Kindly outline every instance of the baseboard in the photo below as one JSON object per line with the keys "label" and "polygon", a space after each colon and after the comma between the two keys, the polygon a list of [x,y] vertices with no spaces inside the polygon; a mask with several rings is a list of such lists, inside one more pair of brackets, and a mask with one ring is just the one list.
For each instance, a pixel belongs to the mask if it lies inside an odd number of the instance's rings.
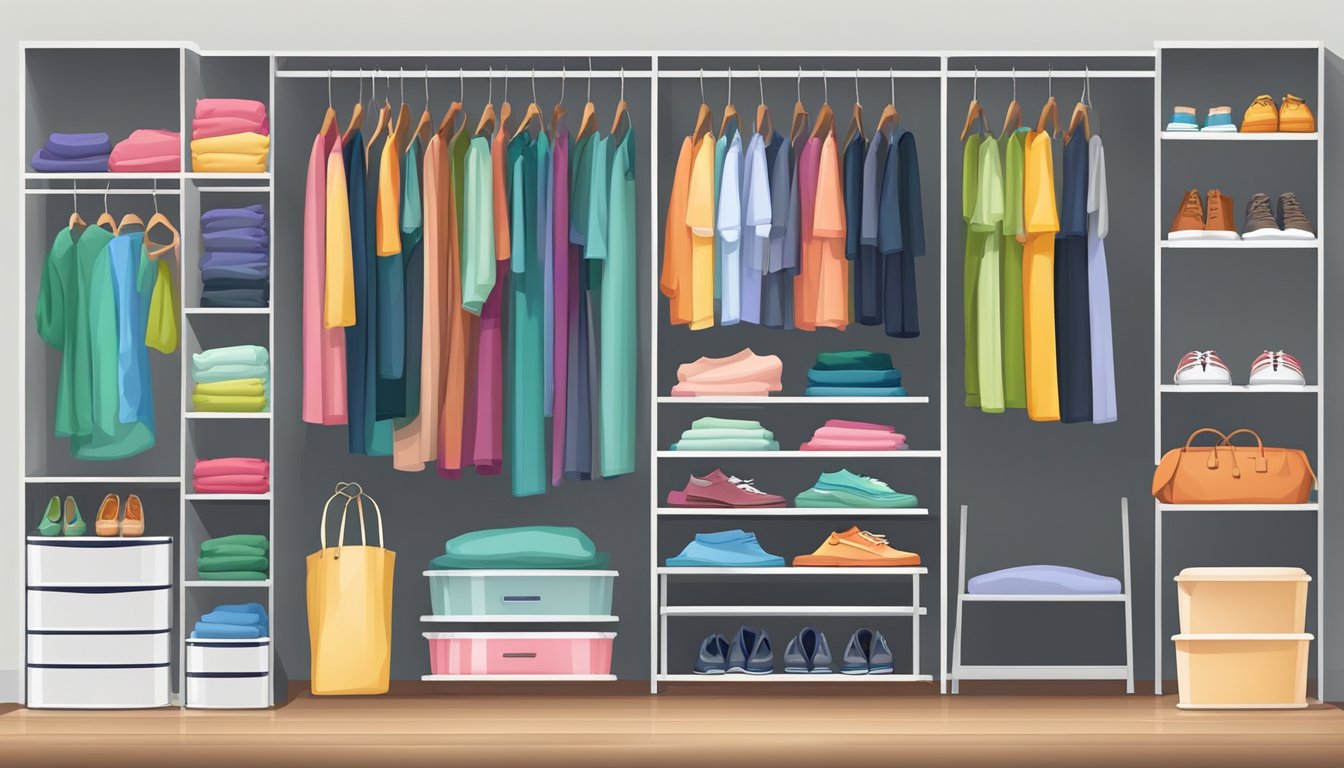
{"label": "baseboard", "polygon": [[6,670],[0,670],[0,702],[20,704],[24,703],[24,694],[23,689],[24,679],[23,670]]}

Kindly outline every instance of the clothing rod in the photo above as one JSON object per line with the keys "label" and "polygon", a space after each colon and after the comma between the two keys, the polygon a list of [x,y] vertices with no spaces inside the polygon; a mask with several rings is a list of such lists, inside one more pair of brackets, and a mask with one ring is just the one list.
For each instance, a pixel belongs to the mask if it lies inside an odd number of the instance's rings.
{"label": "clothing rod", "polygon": [[923,78],[936,79],[941,76],[941,70],[862,70],[827,69],[796,70],[761,70],[746,67],[739,69],[723,70],[660,70],[657,74],[658,78],[696,79],[700,78],[722,80],[730,77],[734,79],[796,79],[800,77],[804,79],[851,79],[855,78],[888,80],[894,78],[898,79]]}
{"label": "clothing rod", "polygon": [[135,195],[152,196],[156,194],[160,196],[180,196],[181,190],[177,188],[160,189],[156,192],[152,189],[108,189],[89,186],[75,190],[70,188],[52,189],[47,188],[39,189],[26,189],[22,192],[26,195],[58,195],[68,197],[74,195],[86,198],[94,198],[104,195]]}
{"label": "clothing rod", "polygon": [[465,78],[474,79],[497,78],[523,79],[536,78],[554,79],[567,78],[577,79],[598,78],[617,79],[622,78],[650,78],[651,72],[647,70],[588,70],[583,69],[569,70],[533,70],[529,68],[518,68],[486,70],[475,69],[471,70],[413,69],[382,69],[370,68],[362,70],[278,70],[275,74],[277,78],[318,79],[359,79],[368,77],[421,80],[426,79],[454,79]]}
{"label": "clothing rod", "polygon": [[947,72],[948,78],[965,79],[983,78],[988,79],[1001,79],[1022,78],[1037,79],[1055,78],[1078,79],[1088,78],[1097,79],[1132,79],[1155,78],[1155,71],[1149,70],[1019,70],[1015,72],[1010,70],[981,70],[977,71],[957,70]]}

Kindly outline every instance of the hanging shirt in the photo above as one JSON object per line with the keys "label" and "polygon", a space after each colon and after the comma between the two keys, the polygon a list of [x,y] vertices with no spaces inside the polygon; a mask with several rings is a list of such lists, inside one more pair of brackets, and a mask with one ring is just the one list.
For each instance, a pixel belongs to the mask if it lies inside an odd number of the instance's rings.
{"label": "hanging shirt", "polygon": [[798,179],[800,263],[799,273],[794,282],[794,323],[799,330],[816,330],[816,309],[818,297],[820,261],[820,244],[815,242],[812,233],[815,219],[817,179],[820,166],[822,141],[818,138],[807,138],[798,157],[796,172]]}
{"label": "hanging shirt", "polygon": [[374,303],[370,294],[377,287],[368,247],[366,200],[365,148],[362,132],[356,130],[343,148],[343,161],[346,181],[352,255],[356,323],[345,329],[347,411],[348,419],[348,451],[353,454],[368,454],[372,443],[375,419],[374,398],[374,384],[369,375],[372,370],[369,360],[371,329],[376,327],[376,319],[369,315]]}
{"label": "hanging shirt", "polygon": [[988,135],[981,143],[978,167],[978,183],[974,208],[969,223],[970,229],[980,235],[982,254],[979,262],[975,295],[976,341],[979,381],[979,406],[986,413],[1001,413],[1004,406],[1000,293],[1001,232],[1000,227],[1003,217],[1003,179],[997,139]]}
{"label": "hanging shirt", "polygon": [[819,163],[814,212],[815,218],[812,230],[814,247],[818,248],[816,300],[814,322],[816,326],[844,330],[849,321],[849,298],[850,294],[849,265],[845,255],[846,229],[846,212],[838,146],[834,132],[830,132],[823,143]]}
{"label": "hanging shirt", "polygon": [[769,257],[762,283],[763,325],[772,328],[792,327],[793,310],[792,305],[793,278],[798,268],[798,238],[790,237],[791,227],[795,227],[798,217],[796,203],[796,179],[794,175],[794,150],[792,145],[776,132],[772,136],[766,151],[770,177],[771,219]]}
{"label": "hanging shirt", "polygon": [[554,252],[551,234],[553,230],[552,153],[551,140],[542,127],[537,139],[538,183],[537,208],[539,257],[542,263],[543,283],[542,293],[543,305],[542,313],[543,327],[543,398],[544,416],[550,418],[553,413],[554,383],[553,378],[553,357],[554,335],[553,312],[554,270]]}
{"label": "hanging shirt", "polygon": [[707,328],[714,324],[713,310],[715,265],[714,242],[715,189],[714,184],[714,139],[706,133],[697,143],[691,164],[685,223],[691,234],[691,250],[689,287],[682,281],[678,290],[689,290],[691,295],[690,319],[689,324],[692,331]]}
{"label": "hanging shirt", "polygon": [[407,417],[406,386],[406,367],[408,300],[406,281],[407,266],[401,238],[402,190],[401,157],[398,150],[399,138],[397,129],[405,126],[393,125],[384,143],[380,157],[376,217],[376,245],[379,295],[377,299],[378,323],[377,360],[379,380],[377,398],[379,419]]}
{"label": "hanging shirt", "polygon": [[492,190],[493,182],[491,159],[490,140],[482,135],[472,138],[467,152],[465,218],[463,225],[464,245],[462,256],[462,306],[478,316],[495,285],[495,269],[494,216]]}
{"label": "hanging shirt", "polygon": [[1019,128],[1004,141],[1004,204],[1001,281],[1003,383],[1006,408],[1024,409],[1027,405],[1023,326],[1023,306],[1022,259],[1026,232],[1023,217],[1023,178],[1024,148],[1028,128]]}
{"label": "hanging shirt", "polygon": [[741,284],[742,212],[741,200],[742,154],[743,150],[740,135],[734,131],[729,139],[721,138],[720,143],[727,143],[719,163],[716,143],[716,168],[718,172],[718,192],[715,218],[718,249],[717,273],[720,279],[720,325],[735,325],[740,321]]}
{"label": "hanging shirt", "polygon": [[[538,495],[546,490],[542,371],[543,359],[541,347],[544,331],[542,319],[543,303],[541,295],[544,277],[538,251],[537,192],[537,143],[525,132],[509,141],[511,252],[508,401],[509,429],[507,448],[513,496]],[[600,153],[603,149],[600,144],[593,150]]]}
{"label": "hanging shirt", "polygon": [[1087,231],[1088,140],[1082,128],[1076,128],[1062,147],[1063,162],[1060,229],[1056,236],[1054,270],[1057,367],[1061,422],[1070,423],[1092,422],[1091,341],[1089,295]]}
{"label": "hanging shirt", "polygon": [[[468,461],[475,438],[475,404],[472,400],[470,376],[476,365],[480,318],[463,305],[464,246],[467,240],[462,223],[466,220],[467,158],[474,143],[478,148],[476,162],[484,164],[485,179],[475,179],[475,192],[489,200],[491,193],[488,141],[484,138],[472,139],[461,129],[449,140],[441,158],[436,158],[436,173],[444,178],[436,190],[436,200],[425,200],[426,216],[436,215],[436,239],[439,243],[441,263],[436,283],[442,291],[440,320],[445,327],[439,338],[441,362],[433,379],[422,372],[422,419],[430,408],[438,417],[436,470],[442,477],[457,478]],[[481,219],[488,242],[494,243],[490,220]],[[432,394],[424,392],[427,386],[434,386]],[[431,320],[427,312],[425,324]],[[495,261],[491,252],[488,260]]]}
{"label": "hanging shirt", "polygon": [[1109,221],[1104,152],[1101,136],[1094,134],[1089,141],[1087,209],[1088,215],[1088,271],[1093,423],[1099,424],[1116,421],[1118,417],[1116,393],[1109,285],[1104,243],[1109,227]]}
{"label": "hanging shirt", "polygon": [[742,322],[761,324],[762,276],[768,267],[772,213],[770,184],[765,139],[757,130],[752,135],[746,151],[743,167],[741,196],[742,204],[742,259],[740,283],[740,312]]}
{"label": "hanging shirt", "polygon": [[965,400],[965,407],[976,408],[980,407],[977,308],[976,302],[978,279],[986,233],[971,227],[979,186],[980,145],[985,137],[977,131],[966,138],[963,149],[962,188],[962,203],[961,207],[965,236],[963,267],[963,319],[964,353],[963,357]]}
{"label": "hanging shirt", "polygon": [[881,207],[888,212],[881,217],[878,235],[879,251],[890,259],[885,269],[884,326],[886,335],[898,338],[916,338],[920,333],[918,310],[915,260],[926,253],[921,185],[915,139],[912,133],[899,127],[892,135],[885,164]]}
{"label": "hanging shirt", "polygon": [[[338,126],[333,124],[330,128],[331,138],[326,141],[326,224],[324,263],[322,274],[323,296],[323,324],[328,330],[351,326],[355,321],[354,292],[354,269],[349,237],[349,227],[342,141]],[[342,350],[341,368],[331,374],[335,379],[327,384],[333,391],[328,394],[340,403],[340,420],[333,423],[345,423],[344,359]],[[333,336],[343,343],[343,334],[337,333]]]}
{"label": "hanging shirt", "polygon": [[[152,390],[145,336],[148,314],[148,304],[153,285],[153,277],[149,271],[149,260],[144,254],[144,235],[142,231],[118,235],[107,246],[116,309],[118,416],[119,423],[127,424],[143,420],[152,434],[154,427]],[[140,285],[142,278],[147,281],[142,292]]]}
{"label": "hanging shirt", "polygon": [[[446,148],[438,134],[432,136],[424,154],[423,199],[421,193],[420,136],[413,137],[404,158],[400,241],[404,252],[406,271],[405,319],[407,330],[405,361],[405,393],[407,417],[395,420],[393,467],[403,471],[420,471],[437,457],[437,435],[442,378],[444,317],[443,310],[446,304],[447,230],[447,189],[451,182],[447,170]],[[433,229],[431,242],[426,233]]]}
{"label": "hanging shirt", "polygon": [[549,233],[554,254],[553,300],[553,383],[554,397],[552,431],[551,482],[558,487],[564,475],[566,433],[568,428],[568,401],[569,349],[571,306],[569,287],[571,280],[571,267],[569,255],[569,133],[562,114],[553,128],[555,133],[552,161],[552,228]]}
{"label": "hanging shirt", "polygon": [[[843,151],[842,162],[842,185],[845,213],[845,258],[852,263],[859,260],[864,191],[863,184],[863,167],[866,155],[866,140],[861,131],[855,131]],[[859,283],[855,281],[852,286],[853,298],[850,307],[850,319],[857,311]]]}
{"label": "hanging shirt", "polygon": [[693,248],[692,233],[688,223],[688,207],[694,146],[689,136],[684,138],[679,152],[668,205],[664,231],[662,268],[660,276],[660,292],[668,298],[669,322],[673,325],[691,324],[693,318],[692,303],[694,287],[692,283],[692,256]]}
{"label": "hanging shirt", "polygon": [[601,282],[599,403],[600,469],[602,477],[609,478],[634,472],[635,466],[636,382],[638,363],[637,336],[639,329],[637,310],[637,271],[636,208],[637,184],[635,167],[637,155],[633,125],[629,125],[621,139],[604,139],[610,146],[608,154],[607,234],[601,243],[590,239],[590,256],[603,260],[603,273]]}
{"label": "hanging shirt", "polygon": [[[351,257],[349,210],[340,133],[334,123],[326,133],[315,138],[310,156],[306,184],[304,224],[303,345],[303,397],[302,418],[307,423],[331,425],[347,422],[345,340],[342,328],[326,325],[325,307],[328,264],[339,264]],[[351,293],[353,297],[353,263],[351,259]]]}
{"label": "hanging shirt", "polygon": [[507,279],[511,247],[507,201],[508,172],[506,134],[501,125],[491,139],[492,206],[496,260],[496,274],[495,285],[481,310],[475,385],[476,399],[475,429],[471,460],[478,474],[493,475],[502,472],[504,450],[503,431],[504,390],[502,321],[503,293],[508,290]]}
{"label": "hanging shirt", "polygon": [[43,340],[62,353],[56,392],[54,427],[55,435],[63,437],[73,435],[77,431],[76,404],[91,402],[90,380],[76,376],[75,356],[73,343],[77,327],[87,327],[87,316],[80,312],[86,306],[79,296],[76,266],[76,243],[89,229],[77,231],[67,228],[57,233],[43,263],[39,292],[35,310],[36,330]]}
{"label": "hanging shirt", "polygon": [[[372,155],[382,147],[365,143],[362,162],[366,175],[362,210],[364,223],[362,239],[368,279],[368,327],[365,331],[368,347],[365,357],[364,372],[366,409],[375,420],[367,444],[367,454],[373,456],[391,456],[393,452],[393,418],[379,418],[377,399],[379,393],[377,368],[379,269],[382,262],[376,255],[376,239],[377,199],[380,192],[381,163],[376,161],[382,154]],[[351,211],[355,211],[355,201],[351,200]],[[369,157],[375,157],[375,162],[369,163]],[[385,143],[388,137],[385,133],[382,138]]]}
{"label": "hanging shirt", "polygon": [[1049,132],[1033,131],[1027,135],[1024,151],[1024,193],[1023,214],[1028,236],[1023,246],[1024,329],[1024,356],[1026,364],[1028,417],[1037,421],[1058,421],[1060,417],[1056,354],[1054,306],[1054,259],[1055,233],[1060,229],[1055,200],[1051,138]]}
{"label": "hanging shirt", "polygon": [[[418,137],[413,137],[404,155],[399,200],[400,241],[405,272],[404,284],[405,294],[401,309],[405,333],[401,382],[403,390],[404,416],[393,423],[399,428],[406,426],[420,414],[420,381],[424,353],[425,267],[423,248],[423,206],[420,189],[421,182],[420,163],[421,145]],[[436,291],[435,296],[441,296],[442,291]]]}
{"label": "hanging shirt", "polygon": [[[848,238],[857,238],[857,257],[853,276],[854,310],[855,320],[864,325],[877,325],[883,323],[884,259],[880,256],[877,246],[877,238],[884,166],[887,158],[888,139],[885,132],[879,130],[867,144],[860,173],[858,197],[861,201],[855,226],[855,216],[848,200],[846,205],[850,218]],[[847,169],[846,182],[848,191],[851,171]]]}
{"label": "hanging shirt", "polygon": [[[725,126],[722,133],[714,143],[712,204],[712,210],[717,214],[721,192],[724,164],[730,140],[737,134],[737,124],[734,120]],[[713,243],[714,280],[714,299],[722,299],[723,273],[723,242],[716,234]]]}
{"label": "hanging shirt", "polygon": [[[593,463],[592,422],[594,412],[591,383],[595,376],[590,352],[592,346],[592,306],[590,300],[590,268],[585,262],[591,198],[592,171],[595,136],[590,134],[575,142],[572,148],[570,172],[570,326],[569,378],[566,389],[568,416],[565,452],[565,477],[569,479],[591,479]],[[708,246],[712,251],[712,228],[708,238]]]}

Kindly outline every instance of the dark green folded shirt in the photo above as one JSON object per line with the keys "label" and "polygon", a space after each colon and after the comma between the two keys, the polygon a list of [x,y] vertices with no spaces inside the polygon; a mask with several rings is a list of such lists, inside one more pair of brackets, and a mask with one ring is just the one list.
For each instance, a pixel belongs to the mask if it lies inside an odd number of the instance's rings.
{"label": "dark green folded shirt", "polygon": [[813,369],[818,371],[839,370],[888,370],[893,368],[890,354],[860,350],[828,352],[819,352]]}

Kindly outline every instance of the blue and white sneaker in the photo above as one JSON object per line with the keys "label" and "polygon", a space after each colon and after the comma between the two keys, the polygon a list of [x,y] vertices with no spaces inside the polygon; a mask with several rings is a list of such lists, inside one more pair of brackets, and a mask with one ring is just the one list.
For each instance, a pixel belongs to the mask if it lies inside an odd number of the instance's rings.
{"label": "blue and white sneaker", "polygon": [[1176,106],[1165,129],[1169,132],[1194,132],[1199,130],[1195,108],[1183,106]]}
{"label": "blue and white sneaker", "polygon": [[878,631],[867,628],[860,628],[851,636],[842,659],[841,673],[849,675],[882,674],[891,674],[895,671],[892,654],[886,640]]}
{"label": "blue and white sneaker", "polygon": [[772,646],[768,634],[760,629],[743,625],[739,629],[728,651],[727,673],[743,673],[753,675],[764,675],[773,673],[774,669]]}
{"label": "blue and white sneaker", "polygon": [[1233,120],[1230,107],[1225,106],[1210,108],[1204,124],[1200,131],[1205,132],[1238,132],[1238,128]]}
{"label": "blue and white sneaker", "polygon": [[805,627],[787,645],[784,657],[785,672],[792,674],[832,674],[832,656],[826,637],[810,625]]}
{"label": "blue and white sneaker", "polygon": [[726,673],[728,664],[727,659],[729,648],[728,641],[720,634],[715,634],[707,637],[702,643],[693,668],[694,673],[700,675],[721,675]]}

